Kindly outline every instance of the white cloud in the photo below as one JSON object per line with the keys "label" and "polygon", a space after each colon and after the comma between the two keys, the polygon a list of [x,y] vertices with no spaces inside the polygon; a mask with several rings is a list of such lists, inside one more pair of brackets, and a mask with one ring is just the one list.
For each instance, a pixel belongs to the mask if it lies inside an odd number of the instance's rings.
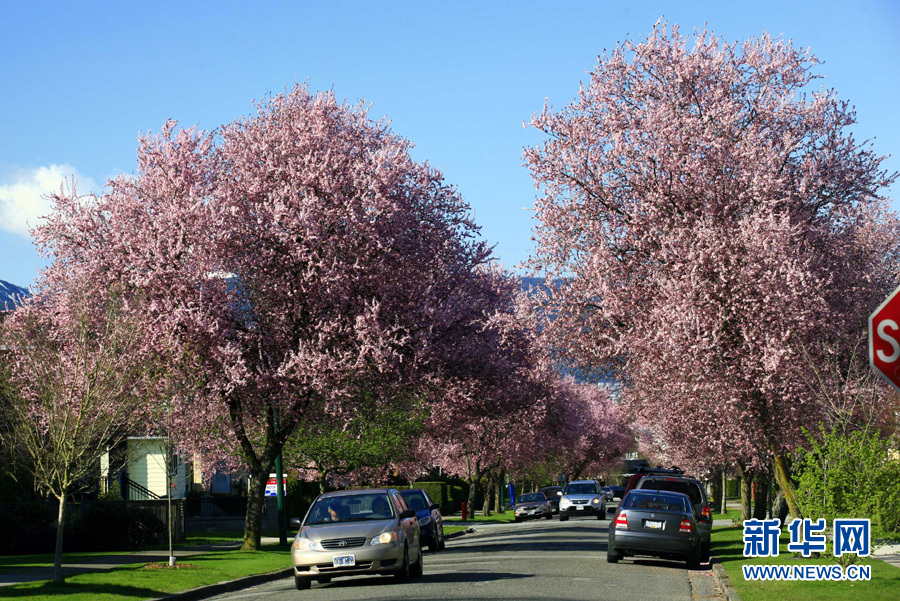
{"label": "white cloud", "polygon": [[48,166],[16,171],[3,177],[4,181],[0,182],[0,229],[30,238],[29,229],[37,225],[41,217],[50,213],[51,205],[46,196],[59,190],[64,183],[68,187],[74,177],[77,190],[82,193],[96,189],[95,183],[89,178],[82,177],[73,166],[67,164]]}

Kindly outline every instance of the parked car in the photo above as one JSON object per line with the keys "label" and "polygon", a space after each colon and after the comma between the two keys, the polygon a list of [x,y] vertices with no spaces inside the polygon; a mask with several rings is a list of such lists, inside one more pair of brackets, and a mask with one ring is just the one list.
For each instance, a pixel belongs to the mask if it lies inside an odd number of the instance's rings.
{"label": "parked car", "polygon": [[552,508],[548,500],[542,492],[520,494],[514,507],[514,519],[516,523],[530,519],[538,519],[543,518],[548,519],[552,519]]}
{"label": "parked car", "polygon": [[442,516],[439,504],[433,502],[424,489],[412,489],[400,491],[401,496],[405,499],[410,508],[415,510],[418,521],[423,544],[427,546],[429,551],[434,552],[445,548]]}
{"label": "parked car", "polygon": [[546,486],[539,489],[540,492],[544,494],[551,506],[552,512],[554,514],[559,514],[559,506],[560,494],[562,490],[562,486]]}
{"label": "parked car", "polygon": [[570,481],[560,493],[560,521],[567,521],[570,516],[595,516],[599,519],[604,519],[606,515],[606,507],[599,484],[596,480]]}
{"label": "parked car", "polygon": [[684,474],[684,471],[676,467],[668,468],[663,468],[659,467],[655,468],[642,466],[635,469],[633,473],[629,474],[629,479],[624,490],[623,495],[631,491],[643,477],[650,475],[662,475],[679,476]]}
{"label": "parked car", "polygon": [[397,490],[384,488],[333,492],[319,495],[310,507],[302,522],[297,518],[291,519],[291,525],[300,528],[290,549],[296,589],[309,589],[312,579],[328,584],[333,577],[363,574],[393,574],[397,583],[421,576],[423,571],[423,557],[420,531],[415,509],[411,509]]}
{"label": "parked car", "polygon": [[610,525],[607,558],[608,563],[616,563],[624,557],[634,555],[648,555],[686,561],[689,568],[697,568],[701,562],[701,536],[698,523],[692,510],[690,498],[686,494],[657,490],[634,489],[626,495],[616,512],[615,517]]}
{"label": "parked car", "polygon": [[701,557],[704,562],[709,560],[712,520],[711,510],[714,509],[708,501],[704,487],[700,481],[689,476],[651,475],[641,479],[634,490],[651,490],[675,492],[684,494],[689,497],[693,514],[699,525],[702,547]]}
{"label": "parked car", "polygon": [[613,499],[613,493],[611,487],[607,486],[600,487],[605,501],[612,501]]}

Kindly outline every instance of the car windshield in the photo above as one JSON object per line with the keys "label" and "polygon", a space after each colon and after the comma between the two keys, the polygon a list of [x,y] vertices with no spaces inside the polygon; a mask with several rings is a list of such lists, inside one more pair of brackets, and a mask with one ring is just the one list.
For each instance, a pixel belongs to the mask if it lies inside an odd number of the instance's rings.
{"label": "car windshield", "polygon": [[692,504],[697,504],[702,503],[703,499],[699,485],[695,483],[687,481],[658,478],[646,478],[639,483],[637,488],[644,490],[657,490],[675,492],[686,494],[691,500]]}
{"label": "car windshield", "polygon": [[593,494],[598,494],[599,492],[597,484],[593,483],[571,483],[566,486],[565,493],[567,495],[576,494],[574,495],[582,494],[586,495]]}
{"label": "car windshield", "polygon": [[406,500],[410,508],[416,510],[424,510],[428,509],[429,505],[425,496],[421,491],[415,490],[410,491],[402,491],[401,494]]}
{"label": "car windshield", "polygon": [[519,495],[518,502],[520,503],[539,502],[543,502],[546,500],[545,496],[541,493],[531,493],[527,494]]}
{"label": "car windshield", "polygon": [[381,520],[394,518],[394,513],[386,493],[365,493],[321,498],[316,501],[310,509],[305,525],[339,522]]}
{"label": "car windshield", "polygon": [[633,492],[628,494],[622,504],[622,509],[634,509],[664,511],[670,511],[686,513],[690,511],[687,505],[687,499],[682,496],[678,496],[654,491],[646,493],[637,493]]}

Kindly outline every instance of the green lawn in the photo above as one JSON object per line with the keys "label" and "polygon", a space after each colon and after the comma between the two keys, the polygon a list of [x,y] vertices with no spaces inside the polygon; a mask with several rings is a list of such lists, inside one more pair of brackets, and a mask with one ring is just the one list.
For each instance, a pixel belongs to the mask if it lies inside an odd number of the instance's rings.
{"label": "green lawn", "polygon": [[[227,551],[185,558],[178,563],[189,564],[197,567],[174,570],[164,569],[148,569],[139,564],[119,567],[105,572],[98,572],[72,576],[63,584],[56,584],[46,581],[0,588],[0,598],[27,598],[31,601],[55,601],[64,595],[67,601],[128,601],[158,597],[200,586],[226,581],[245,576],[266,573],[284,569],[290,566],[289,546],[272,545],[255,552]],[[69,556],[66,561],[71,561],[74,556]]]}
{"label": "green lawn", "polygon": [[[514,514],[511,510],[501,514],[493,513],[487,517],[480,515],[471,515],[467,516],[467,521],[505,523],[514,521]],[[461,521],[461,517],[455,515],[450,517],[444,517],[444,522],[447,523],[457,522]]]}
{"label": "green lawn", "polygon": [[779,556],[764,558],[743,558],[742,526],[714,528],[712,536],[712,554],[718,556],[730,579],[744,601],[817,601],[821,599],[840,601],[853,601],[861,599],[868,601],[896,601],[900,596],[900,569],[876,559],[861,559],[859,563],[872,566],[872,577],[870,581],[813,582],[793,581],[746,581],[740,565],[836,565],[829,557],[811,558],[794,557],[792,553],[787,551],[788,536],[787,529],[783,529]]}

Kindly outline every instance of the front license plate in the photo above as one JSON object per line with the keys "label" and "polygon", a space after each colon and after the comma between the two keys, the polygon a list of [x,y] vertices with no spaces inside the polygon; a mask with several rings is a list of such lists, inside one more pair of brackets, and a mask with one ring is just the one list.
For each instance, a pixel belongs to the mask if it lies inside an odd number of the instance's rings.
{"label": "front license plate", "polygon": [[576,510],[582,510],[586,507],[583,505],[576,505]]}
{"label": "front license plate", "polygon": [[649,528],[650,529],[662,529],[663,527],[663,522],[661,521],[656,521],[646,520],[645,523],[645,527]]}
{"label": "front license plate", "polygon": [[355,566],[355,555],[348,555],[346,556],[337,556],[333,558],[333,567],[340,567]]}
{"label": "front license plate", "polygon": [[528,513],[530,515],[534,515],[535,513],[535,511],[533,510],[529,510]]}

